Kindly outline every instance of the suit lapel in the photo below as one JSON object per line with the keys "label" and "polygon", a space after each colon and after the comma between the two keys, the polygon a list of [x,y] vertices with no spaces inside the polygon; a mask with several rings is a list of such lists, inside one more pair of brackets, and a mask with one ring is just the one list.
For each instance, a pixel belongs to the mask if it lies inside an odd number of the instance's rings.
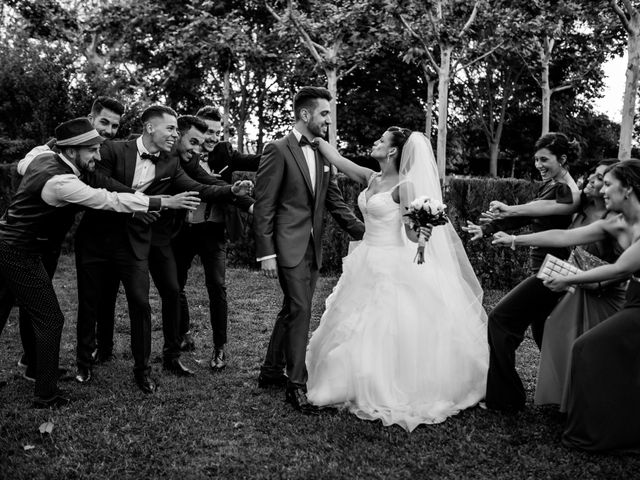
{"label": "suit lapel", "polygon": [[303,152],[294,134],[291,132],[287,138],[288,147],[292,154],[297,164],[300,169],[304,179],[309,191],[313,195],[314,191],[311,182],[310,174],[306,159]]}
{"label": "suit lapel", "polygon": [[125,185],[132,186],[134,177],[137,159],[137,149],[136,140],[131,141],[126,143],[125,146],[124,164],[123,168],[125,177],[124,180]]}

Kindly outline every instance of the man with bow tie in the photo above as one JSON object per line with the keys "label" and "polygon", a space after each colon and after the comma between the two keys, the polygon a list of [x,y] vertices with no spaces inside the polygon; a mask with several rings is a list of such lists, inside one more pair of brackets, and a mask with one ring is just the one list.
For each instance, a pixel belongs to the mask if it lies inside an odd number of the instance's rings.
{"label": "man with bow tie", "polygon": [[[190,330],[191,326],[188,301],[184,291],[193,257],[199,256],[204,269],[206,286],[209,299],[209,313],[212,330],[213,347],[209,364],[212,371],[220,371],[228,365],[226,352],[228,307],[226,285],[226,232],[232,241],[237,238],[239,228],[234,229],[234,224],[239,222],[239,209],[252,213],[253,198],[247,197],[233,205],[217,203],[202,204],[197,210],[188,215],[182,227],[173,242],[181,291],[181,334],[183,351],[195,350],[195,345]],[[190,159],[191,169],[182,164],[189,175],[196,170],[206,173],[210,179],[216,178],[231,184],[233,171],[257,171],[260,155],[240,153],[234,150],[228,142],[221,142],[220,137],[222,129],[220,113],[216,107],[206,106],[197,111],[196,117],[206,124],[202,149],[205,153],[200,160]],[[208,183],[200,176],[192,178],[202,183]]]}
{"label": "man with bow tie", "polygon": [[296,409],[305,413],[314,413],[318,410],[308,402],[306,395],[307,373],[305,359],[311,313],[312,298],[322,258],[321,244],[324,208],[328,209],[340,226],[358,240],[364,235],[364,225],[346,205],[336,182],[332,177],[330,165],[311,144],[310,139],[326,136],[331,122],[330,106],[331,94],[324,88],[304,87],[296,93],[293,104],[295,117],[294,129],[288,135],[265,146],[256,178],[254,214],[254,227],[256,238],[256,251],[263,273],[269,278],[278,278],[284,295],[283,306],[276,319],[266,355],[258,380],[259,387],[286,387],[286,400]]}

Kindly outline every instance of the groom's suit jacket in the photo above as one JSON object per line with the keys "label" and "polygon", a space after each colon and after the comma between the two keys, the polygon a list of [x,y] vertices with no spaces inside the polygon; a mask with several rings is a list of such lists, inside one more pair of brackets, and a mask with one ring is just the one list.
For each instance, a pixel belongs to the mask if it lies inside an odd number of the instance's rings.
{"label": "groom's suit jacket", "polygon": [[361,239],[364,233],[364,225],[346,205],[336,181],[332,176],[330,163],[316,150],[316,179],[315,190],[311,184],[311,178],[305,157],[295,136],[292,131],[290,134],[265,146],[256,176],[254,215],[254,227],[256,239],[256,257],[261,258],[276,254],[278,265],[284,267],[295,267],[302,260],[311,237],[313,238],[316,262],[319,269],[322,263],[322,253],[321,242],[323,227],[323,215],[325,206],[340,226],[356,239]]}

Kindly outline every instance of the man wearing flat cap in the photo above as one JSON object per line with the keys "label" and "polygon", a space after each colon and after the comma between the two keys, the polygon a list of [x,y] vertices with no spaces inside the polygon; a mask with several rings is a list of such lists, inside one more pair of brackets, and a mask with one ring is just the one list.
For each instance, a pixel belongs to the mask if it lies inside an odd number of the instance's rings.
{"label": "man wearing flat cap", "polygon": [[122,212],[153,211],[162,208],[195,208],[200,201],[189,192],[166,198],[155,198],[133,193],[118,193],[89,186],[80,179],[82,175],[95,170],[96,162],[100,160],[100,146],[104,140],[85,117],[63,122],[55,129],[56,146],[60,153],[51,152],[41,155],[38,161],[28,166],[16,193],[0,222],[0,301],[4,302],[11,295],[27,310],[32,322],[35,348],[35,407],[54,407],[68,403],[69,399],[57,388],[60,341],[64,320],[51,280],[42,263],[42,244],[51,243],[51,237],[60,238],[61,226],[71,226],[78,206]]}

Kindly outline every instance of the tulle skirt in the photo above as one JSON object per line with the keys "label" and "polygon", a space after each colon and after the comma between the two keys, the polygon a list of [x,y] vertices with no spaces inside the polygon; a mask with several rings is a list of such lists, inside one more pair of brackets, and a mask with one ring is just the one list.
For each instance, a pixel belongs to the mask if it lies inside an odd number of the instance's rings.
{"label": "tulle skirt", "polygon": [[413,263],[417,245],[395,246],[371,246],[365,241],[344,259],[342,275],[326,303],[326,309],[319,326],[313,334],[307,352],[308,384],[308,399],[316,405],[345,407],[362,419],[379,419],[386,425],[397,424],[410,431],[420,424],[438,423],[481,400],[485,396],[488,353],[486,318],[479,289],[471,287],[447,253],[440,255],[438,246],[448,242],[444,229],[427,244],[424,264]]}

